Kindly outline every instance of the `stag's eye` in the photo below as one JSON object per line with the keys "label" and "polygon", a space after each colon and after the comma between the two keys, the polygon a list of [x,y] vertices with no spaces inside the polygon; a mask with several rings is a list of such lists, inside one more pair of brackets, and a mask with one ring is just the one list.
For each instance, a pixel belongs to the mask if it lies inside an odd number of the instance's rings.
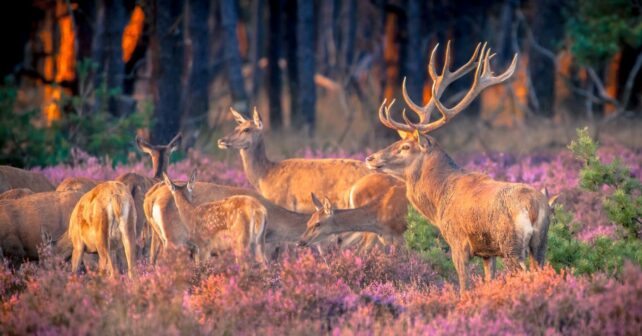
{"label": "stag's eye", "polygon": [[407,144],[405,144],[401,146],[401,150],[406,151],[410,149],[410,146]]}

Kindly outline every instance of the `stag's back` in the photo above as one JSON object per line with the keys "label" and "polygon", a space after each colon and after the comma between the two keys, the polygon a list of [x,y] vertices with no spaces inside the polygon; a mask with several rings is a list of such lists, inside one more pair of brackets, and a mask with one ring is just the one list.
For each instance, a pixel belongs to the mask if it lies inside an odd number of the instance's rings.
{"label": "stag's back", "polygon": [[54,187],[48,179],[42,174],[21,169],[9,166],[0,166],[0,193],[10,189],[21,188],[28,188],[35,192],[42,192],[53,191]]}

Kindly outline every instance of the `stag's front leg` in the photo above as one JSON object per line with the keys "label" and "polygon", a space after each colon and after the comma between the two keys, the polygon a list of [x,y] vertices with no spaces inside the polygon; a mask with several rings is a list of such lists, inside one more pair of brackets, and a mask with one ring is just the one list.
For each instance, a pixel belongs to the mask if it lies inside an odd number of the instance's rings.
{"label": "stag's front leg", "polygon": [[460,288],[460,296],[466,291],[467,285],[467,268],[466,268],[469,257],[469,254],[462,248],[452,248],[452,260],[458,276]]}
{"label": "stag's front leg", "polygon": [[494,257],[484,257],[483,260],[483,265],[485,277],[485,282],[489,282],[494,278],[496,269],[496,258]]}

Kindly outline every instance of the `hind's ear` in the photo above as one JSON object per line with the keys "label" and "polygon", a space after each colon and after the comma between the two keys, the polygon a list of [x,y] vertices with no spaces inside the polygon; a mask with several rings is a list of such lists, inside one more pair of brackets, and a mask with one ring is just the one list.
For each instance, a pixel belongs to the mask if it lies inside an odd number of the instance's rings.
{"label": "hind's ear", "polygon": [[230,107],[230,110],[235,120],[238,124],[240,124],[248,120],[239,112],[232,107]]}
{"label": "hind's ear", "polygon": [[187,188],[191,193],[193,190],[193,188],[196,181],[197,171],[198,170],[194,169],[191,174],[190,178],[187,184]]}
{"label": "hind's ear", "polygon": [[256,128],[260,130],[263,128],[262,120],[260,115],[257,110],[255,106],[254,108],[253,115],[253,121],[255,125]]}
{"label": "hind's ear", "polygon": [[168,175],[165,173],[163,173],[163,180],[165,184],[169,187],[172,192],[176,190],[176,187],[170,179]]}
{"label": "hind's ear", "polygon": [[140,151],[148,154],[151,155],[152,153],[151,145],[147,142],[141,137],[140,136],[136,136],[135,141],[136,139],[136,144],[138,148]]}
{"label": "hind's ear", "polygon": [[332,215],[334,211],[334,207],[331,202],[327,197],[324,197],[323,206],[324,212],[329,215]]}
{"label": "hind's ear", "polygon": [[321,202],[312,191],[311,193],[311,198],[314,205],[317,211],[322,209],[324,208],[322,203]]}
{"label": "hind's ear", "polygon": [[179,132],[168,144],[167,146],[169,150],[170,153],[178,149],[182,140],[182,133]]}

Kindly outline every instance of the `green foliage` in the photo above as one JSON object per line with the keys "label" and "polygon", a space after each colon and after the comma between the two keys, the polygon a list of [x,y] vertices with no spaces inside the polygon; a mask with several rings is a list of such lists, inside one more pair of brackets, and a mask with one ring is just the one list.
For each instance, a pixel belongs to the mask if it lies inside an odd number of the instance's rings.
{"label": "green foliage", "polygon": [[17,88],[12,78],[8,76],[0,87],[0,163],[16,166],[31,166],[53,164],[58,162],[59,157],[56,157],[54,153],[60,141],[56,133],[48,129],[36,126],[35,122],[40,112],[37,108],[19,112],[14,110],[14,106],[17,98]]}
{"label": "green foliage", "polygon": [[642,218],[642,185],[638,179],[632,177],[629,169],[616,158],[613,162],[606,164],[602,163],[597,155],[598,144],[591,139],[586,128],[577,130],[578,139],[571,142],[568,147],[575,155],[579,159],[583,161],[584,165],[580,172],[580,187],[592,191],[601,191],[603,186],[608,186],[613,190],[612,194],[604,196],[603,205],[609,219],[625,228],[631,236],[637,237],[639,230],[640,218]]}
{"label": "green foliage", "polygon": [[569,18],[567,26],[567,31],[571,41],[571,52],[583,63],[589,65],[598,65],[619,51],[624,44],[634,48],[639,47],[642,43],[642,13],[632,5],[631,0],[612,0],[608,1],[596,0],[583,0],[575,2],[574,8],[569,11]]}
{"label": "green foliage", "polygon": [[547,258],[549,263],[557,270],[564,268],[572,268],[575,274],[592,274],[596,272],[603,272],[611,274],[620,274],[625,260],[629,260],[642,266],[642,244],[640,240],[631,238],[622,240],[615,240],[605,237],[599,237],[589,244],[574,238],[574,232],[578,226],[573,220],[573,216],[560,205],[556,205],[549,230]]}
{"label": "green foliage", "polygon": [[138,111],[125,116],[114,116],[108,109],[110,99],[117,98],[120,94],[120,88],[109,88],[104,84],[93,90],[92,80],[95,64],[89,60],[80,61],[77,67],[79,91],[74,95],[63,95],[58,104],[62,114],[61,119],[53,122],[49,127],[36,126],[38,122],[43,123],[38,108],[20,114],[14,110],[17,88],[10,79],[0,89],[0,141],[2,141],[2,150],[0,154],[0,162],[18,166],[35,166],[52,165],[69,160],[70,148],[79,148],[95,157],[103,157],[107,155],[113,164],[127,161],[129,152],[134,150],[133,138],[137,129],[148,127],[152,109],[147,103]]}
{"label": "green foliage", "polygon": [[449,246],[441,236],[438,229],[434,225],[430,224],[410,205],[407,218],[408,225],[404,237],[408,248],[419,252],[425,259],[430,260],[433,265],[440,274],[452,274],[456,271],[449,255]]}

